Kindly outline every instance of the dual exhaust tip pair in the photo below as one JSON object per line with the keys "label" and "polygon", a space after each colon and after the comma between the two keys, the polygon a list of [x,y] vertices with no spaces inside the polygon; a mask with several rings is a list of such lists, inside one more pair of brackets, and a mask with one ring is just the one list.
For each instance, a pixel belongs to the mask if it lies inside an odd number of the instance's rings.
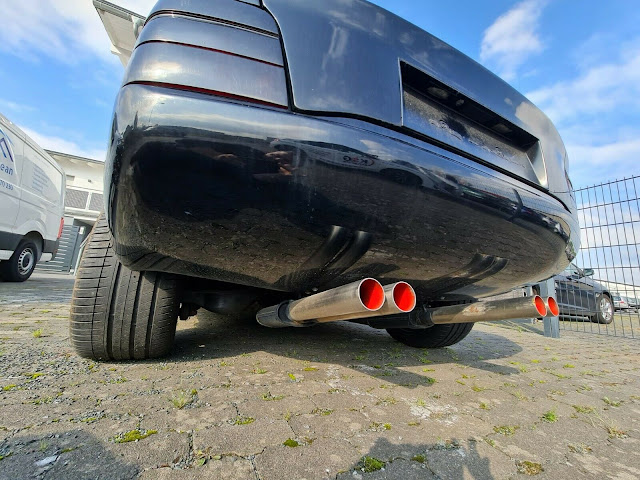
{"label": "dual exhaust tip pair", "polygon": [[[256,316],[257,321],[264,326],[275,328],[290,326],[307,326],[319,323],[411,313],[415,309],[417,301],[415,291],[407,282],[401,281],[384,286],[371,277],[297,300],[291,300],[260,310]],[[557,316],[559,312],[558,304],[552,296],[544,300],[538,295],[531,297],[481,302],[469,304],[438,307],[426,309],[431,323],[463,323],[487,320],[504,320],[517,318]]]}
{"label": "dual exhaust tip pair", "polygon": [[308,326],[314,324],[321,323],[411,312],[416,307],[416,295],[414,289],[406,282],[397,282],[383,287],[378,281],[372,278],[366,278],[359,281],[312,295],[298,300],[291,300],[260,310],[256,316],[257,322],[264,326],[275,328],[290,326]]}

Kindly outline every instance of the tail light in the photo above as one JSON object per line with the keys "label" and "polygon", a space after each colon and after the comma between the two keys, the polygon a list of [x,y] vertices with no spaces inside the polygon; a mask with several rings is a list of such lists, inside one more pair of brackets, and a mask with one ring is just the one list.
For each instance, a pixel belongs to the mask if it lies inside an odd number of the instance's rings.
{"label": "tail light", "polygon": [[62,217],[60,221],[59,230],[57,235],[57,239],[61,238],[62,232],[63,232],[64,222],[64,218]]}

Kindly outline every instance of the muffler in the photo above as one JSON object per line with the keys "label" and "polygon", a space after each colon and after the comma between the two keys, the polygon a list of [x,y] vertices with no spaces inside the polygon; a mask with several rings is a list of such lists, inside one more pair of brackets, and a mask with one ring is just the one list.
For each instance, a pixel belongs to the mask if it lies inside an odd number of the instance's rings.
{"label": "muffler", "polygon": [[279,304],[262,309],[256,315],[257,322],[266,327],[277,328],[293,326],[301,327],[315,324],[327,317],[338,317],[361,318],[379,310],[383,307],[385,300],[385,291],[380,283],[371,277],[343,286],[322,292],[294,301],[286,301]]}

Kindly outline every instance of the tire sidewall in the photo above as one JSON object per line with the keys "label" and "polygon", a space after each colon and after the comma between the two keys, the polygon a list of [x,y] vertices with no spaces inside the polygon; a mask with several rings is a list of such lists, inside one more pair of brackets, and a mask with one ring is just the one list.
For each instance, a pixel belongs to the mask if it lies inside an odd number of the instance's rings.
{"label": "tire sidewall", "polygon": [[[22,240],[12,255],[9,260],[3,262],[2,269],[3,277],[5,280],[17,282],[25,282],[32,274],[38,261],[39,253],[37,246],[32,240]],[[28,272],[21,274],[18,263],[21,255],[28,250],[30,250],[34,256],[33,263]]]}
{"label": "tire sidewall", "polygon": [[[615,309],[613,303],[611,299],[607,294],[603,294],[601,298],[597,302],[596,309],[597,307],[597,312],[595,318],[598,323],[605,324],[611,324],[613,321]],[[610,319],[607,321],[604,316],[600,307],[600,303],[605,298],[611,307],[612,314]]]}

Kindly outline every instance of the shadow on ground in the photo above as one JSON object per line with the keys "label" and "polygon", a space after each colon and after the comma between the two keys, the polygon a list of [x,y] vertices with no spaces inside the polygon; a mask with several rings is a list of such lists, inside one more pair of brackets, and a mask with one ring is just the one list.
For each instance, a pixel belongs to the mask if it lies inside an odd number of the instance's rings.
{"label": "shadow on ground", "polygon": [[90,479],[116,479],[133,478],[140,469],[135,465],[127,463],[109,451],[109,447],[90,433],[79,430],[56,431],[56,433],[37,435],[30,434],[28,429],[3,442],[0,456],[4,457],[0,466],[0,480],[9,480],[47,477],[48,478],[71,480]]}
{"label": "shadow on ground", "polygon": [[522,347],[502,336],[483,332],[473,332],[458,345],[441,349],[418,349],[406,346],[394,340],[383,330],[376,330],[366,326],[344,322],[320,325],[308,328],[293,328],[271,329],[258,325],[253,318],[229,318],[200,310],[194,327],[178,329],[171,359],[175,361],[191,361],[195,358],[209,359],[224,358],[259,351],[304,361],[331,363],[354,369],[399,385],[414,387],[421,385],[429,385],[429,377],[408,372],[402,368],[454,362],[504,375],[518,374],[518,370],[508,366],[493,364],[491,360],[509,357],[522,351]]}
{"label": "shadow on ground", "polygon": [[435,444],[394,444],[383,438],[378,440],[364,457],[348,471],[338,475],[336,480],[351,480],[359,474],[365,479],[431,479],[435,480],[440,478],[490,480],[495,478],[491,471],[489,458],[480,452],[478,446],[482,449],[484,445],[476,441],[460,442],[455,439],[439,442]]}

